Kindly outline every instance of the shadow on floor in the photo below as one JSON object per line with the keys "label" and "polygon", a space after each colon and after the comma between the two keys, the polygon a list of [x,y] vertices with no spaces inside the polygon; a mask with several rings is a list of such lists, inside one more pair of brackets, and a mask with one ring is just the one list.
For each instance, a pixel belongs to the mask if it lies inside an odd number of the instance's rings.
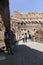
{"label": "shadow on floor", "polygon": [[6,59],[2,61],[0,61],[0,65],[43,65],[43,52],[41,52],[31,48],[24,45],[15,45],[14,51],[14,55],[6,55]]}

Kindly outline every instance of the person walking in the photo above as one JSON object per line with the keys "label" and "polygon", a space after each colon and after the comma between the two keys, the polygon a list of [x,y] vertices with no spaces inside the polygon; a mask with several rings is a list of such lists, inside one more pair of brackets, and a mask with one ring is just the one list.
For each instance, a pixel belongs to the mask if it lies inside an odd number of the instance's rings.
{"label": "person walking", "polygon": [[7,54],[11,53],[12,54],[13,54],[12,51],[12,49],[10,41],[10,34],[8,30],[6,28],[5,32],[4,36],[5,34],[5,40],[4,38],[6,49],[6,50],[8,53]]}
{"label": "person walking", "polygon": [[22,35],[22,39],[24,43],[24,35]]}
{"label": "person walking", "polygon": [[16,37],[15,33],[11,30],[10,31],[10,41],[12,48],[12,53],[14,53],[14,51],[16,43]]}
{"label": "person walking", "polygon": [[29,39],[31,39],[31,34],[29,34]]}
{"label": "person walking", "polygon": [[27,42],[27,34],[26,32],[24,36],[25,42]]}

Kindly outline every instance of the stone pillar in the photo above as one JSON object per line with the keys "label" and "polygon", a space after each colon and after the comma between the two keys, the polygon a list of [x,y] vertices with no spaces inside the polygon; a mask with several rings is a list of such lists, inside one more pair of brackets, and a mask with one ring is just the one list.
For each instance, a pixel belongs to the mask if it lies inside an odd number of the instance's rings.
{"label": "stone pillar", "polygon": [[9,0],[0,0],[0,14],[2,18],[3,22],[3,23],[5,27],[6,28],[7,28],[9,32],[10,28],[10,16],[9,5]]}

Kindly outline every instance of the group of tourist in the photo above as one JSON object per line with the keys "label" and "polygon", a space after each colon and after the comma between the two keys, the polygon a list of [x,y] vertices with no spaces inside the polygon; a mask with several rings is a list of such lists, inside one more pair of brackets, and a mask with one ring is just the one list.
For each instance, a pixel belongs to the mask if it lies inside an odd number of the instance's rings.
{"label": "group of tourist", "polygon": [[27,39],[31,39],[31,34],[28,34],[28,37],[26,32],[22,37],[23,42],[27,42]]}

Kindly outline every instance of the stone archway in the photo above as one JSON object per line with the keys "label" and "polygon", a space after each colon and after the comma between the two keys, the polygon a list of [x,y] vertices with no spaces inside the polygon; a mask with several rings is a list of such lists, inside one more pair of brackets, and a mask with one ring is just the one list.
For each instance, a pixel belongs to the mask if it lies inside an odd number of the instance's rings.
{"label": "stone archway", "polygon": [[0,14],[2,18],[4,26],[9,30],[10,28],[10,16],[9,5],[9,0],[0,0]]}
{"label": "stone archway", "polygon": [[[1,26],[3,26],[3,27],[0,27],[0,28],[3,28],[2,30],[4,30],[4,28],[7,28],[7,30],[10,32],[10,11],[9,11],[9,0],[0,0],[0,22],[1,22]],[[0,38],[3,38],[1,35],[2,35],[2,33],[0,34]],[[3,28],[3,27],[5,27]]]}

